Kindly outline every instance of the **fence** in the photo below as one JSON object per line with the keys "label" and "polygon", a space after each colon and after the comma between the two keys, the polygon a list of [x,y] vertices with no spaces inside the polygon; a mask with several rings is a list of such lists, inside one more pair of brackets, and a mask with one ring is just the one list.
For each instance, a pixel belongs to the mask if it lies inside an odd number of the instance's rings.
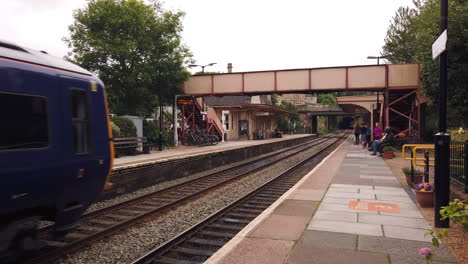
{"label": "fence", "polygon": [[453,182],[464,186],[464,192],[468,194],[468,176],[467,178],[468,170],[468,140],[463,142],[451,141],[450,146],[450,175]]}

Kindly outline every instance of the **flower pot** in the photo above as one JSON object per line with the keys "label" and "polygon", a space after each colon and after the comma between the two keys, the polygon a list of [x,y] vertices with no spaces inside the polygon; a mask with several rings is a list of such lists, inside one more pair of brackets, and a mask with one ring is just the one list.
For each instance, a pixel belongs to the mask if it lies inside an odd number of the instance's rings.
{"label": "flower pot", "polygon": [[[412,183],[417,184],[422,183],[423,179],[423,175],[415,175],[414,178],[414,182]],[[411,174],[405,174],[406,178],[407,185],[411,187],[412,186],[411,179]]]}
{"label": "flower pot", "polygon": [[432,191],[416,191],[416,198],[419,203],[421,207],[426,208],[433,207],[434,205],[434,192]]}
{"label": "flower pot", "polygon": [[392,151],[384,151],[384,158],[387,159],[392,159],[394,156],[394,152]]}

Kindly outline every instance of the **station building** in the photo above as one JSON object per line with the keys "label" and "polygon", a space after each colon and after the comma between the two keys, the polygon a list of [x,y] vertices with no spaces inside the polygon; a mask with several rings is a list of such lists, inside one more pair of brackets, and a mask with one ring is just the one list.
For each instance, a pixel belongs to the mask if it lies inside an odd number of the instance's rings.
{"label": "station building", "polygon": [[276,107],[271,104],[271,99],[269,95],[261,96],[242,96],[204,97],[204,103],[207,108],[209,113],[212,108],[220,122],[225,139],[230,140],[246,140],[272,138],[277,127],[276,121],[278,116],[289,114],[286,110]]}

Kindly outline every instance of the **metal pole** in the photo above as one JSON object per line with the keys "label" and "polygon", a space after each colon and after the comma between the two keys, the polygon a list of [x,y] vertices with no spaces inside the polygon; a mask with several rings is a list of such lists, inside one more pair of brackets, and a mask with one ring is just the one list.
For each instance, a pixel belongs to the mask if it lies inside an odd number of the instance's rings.
{"label": "metal pole", "polygon": [[173,104],[173,120],[174,138],[174,146],[178,146],[178,139],[177,116],[177,99],[178,95],[175,95],[174,101]]}
{"label": "metal pole", "polygon": [[158,150],[161,151],[163,150],[163,145],[162,143],[163,139],[162,135],[163,135],[162,129],[163,131],[163,106],[161,104],[161,98],[159,101],[160,107],[159,105],[160,111],[159,109],[160,114],[159,121],[159,135],[158,146]]}
{"label": "metal pole", "polygon": [[414,171],[413,160],[414,154],[412,150],[411,151],[411,162],[410,160],[411,168],[411,186],[409,187],[413,187],[414,179]]}
{"label": "metal pole", "polygon": [[463,167],[464,177],[464,192],[467,193],[468,193],[468,140],[465,140],[464,145],[464,151],[463,155],[464,163]]}
{"label": "metal pole", "polygon": [[430,158],[429,152],[425,152],[424,156],[425,158],[425,163],[424,178],[424,182],[429,182],[429,156]]}
{"label": "metal pole", "polygon": [[[441,220],[440,208],[448,205],[450,197],[450,169],[449,165],[450,153],[450,135],[446,131],[447,83],[447,51],[444,51],[439,58],[439,68],[440,72],[439,83],[439,131],[435,136],[435,176],[434,180],[435,212],[434,221],[437,228],[449,228],[449,219]],[[441,0],[441,28],[440,32],[443,33],[447,28],[448,4],[448,0]]]}

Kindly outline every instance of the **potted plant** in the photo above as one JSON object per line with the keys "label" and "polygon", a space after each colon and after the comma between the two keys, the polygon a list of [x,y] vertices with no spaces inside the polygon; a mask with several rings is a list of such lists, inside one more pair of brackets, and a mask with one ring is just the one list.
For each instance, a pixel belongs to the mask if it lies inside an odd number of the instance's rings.
{"label": "potted plant", "polygon": [[383,149],[384,154],[384,158],[387,159],[392,159],[394,157],[394,153],[395,149],[393,147],[389,146],[385,146]]}
{"label": "potted plant", "polygon": [[413,171],[414,175],[414,181],[412,184],[411,179],[411,168],[407,167],[406,167],[402,169],[402,170],[405,175],[407,184],[408,184],[411,188],[413,183],[416,184],[422,183],[423,182],[424,172],[419,170],[414,169]]}
{"label": "potted plant", "polygon": [[434,198],[433,185],[429,183],[420,183],[416,185],[415,184],[416,198],[419,203],[422,208],[434,207]]}

